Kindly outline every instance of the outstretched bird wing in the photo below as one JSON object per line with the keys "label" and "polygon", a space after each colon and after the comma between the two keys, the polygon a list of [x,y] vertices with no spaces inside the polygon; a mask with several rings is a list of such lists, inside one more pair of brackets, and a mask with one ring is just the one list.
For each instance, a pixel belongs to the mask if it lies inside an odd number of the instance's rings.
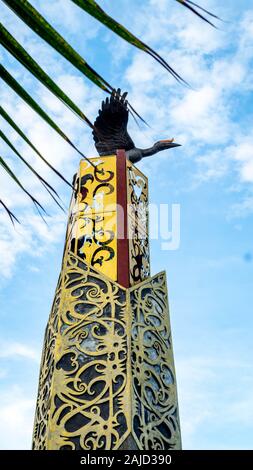
{"label": "outstretched bird wing", "polygon": [[111,97],[102,102],[101,108],[94,124],[93,136],[96,148],[100,155],[107,155],[116,152],[117,149],[122,149],[129,150],[134,148],[134,144],[127,131],[128,116],[129,112],[127,108],[127,102],[126,97],[127,93],[124,93],[121,97],[121,90],[119,89],[113,91]]}

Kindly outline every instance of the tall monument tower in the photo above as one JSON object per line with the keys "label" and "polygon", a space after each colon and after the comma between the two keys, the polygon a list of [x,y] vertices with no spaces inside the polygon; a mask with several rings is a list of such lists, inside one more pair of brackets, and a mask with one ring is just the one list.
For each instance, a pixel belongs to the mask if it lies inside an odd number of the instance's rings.
{"label": "tall monument tower", "polygon": [[75,189],[71,200],[62,267],[45,335],[40,374],[33,440],[33,449],[65,450],[166,449],[181,449],[181,443],[177,395],[165,271],[151,277],[150,269],[148,223],[148,180],[126,157],[125,150],[120,150],[115,154],[91,159],[93,166],[82,159],[75,181]]}

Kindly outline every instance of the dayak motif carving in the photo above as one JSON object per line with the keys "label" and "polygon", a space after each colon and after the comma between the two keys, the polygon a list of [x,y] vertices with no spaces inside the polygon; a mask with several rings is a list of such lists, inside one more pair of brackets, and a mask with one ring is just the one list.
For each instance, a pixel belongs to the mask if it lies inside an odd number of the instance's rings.
{"label": "dayak motif carving", "polygon": [[62,278],[60,277],[56,291],[55,297],[45,334],[44,341],[39,380],[39,385],[35,416],[33,440],[33,448],[39,450],[43,450],[47,449],[47,442],[51,417],[50,413],[51,401],[51,396],[53,388],[54,373],[55,367],[55,350],[58,331],[59,319],[59,310],[62,292]]}
{"label": "dayak motif carving", "polygon": [[[55,318],[55,303],[51,314],[45,340],[34,435],[34,449],[80,450],[117,449],[127,436],[131,427],[129,411],[130,403],[130,386],[127,362],[129,357],[128,342],[129,320],[126,313],[126,291],[104,277],[98,272],[87,266],[81,259],[70,253],[65,259],[63,266],[63,273],[60,290],[56,297],[58,314]],[[54,323],[54,331],[49,330]]]}
{"label": "dayak motif carving", "polygon": [[33,449],[75,450],[118,449],[131,433],[139,449],[180,449],[179,420],[174,367],[168,311],[165,275],[162,273],[127,290],[89,266],[80,258],[70,252],[65,254],[61,276],[46,332],[40,378],[34,433]]}
{"label": "dayak motif carving", "polygon": [[140,449],[181,449],[181,444],[178,405],[171,333],[169,318],[166,279],[165,273],[161,273],[135,287],[130,290],[130,300],[132,316],[131,341],[133,404],[133,434]]}
{"label": "dayak motif carving", "polygon": [[97,158],[91,159],[96,166],[96,169],[83,160],[80,165],[80,169],[75,179],[75,190],[73,193],[70,210],[70,218],[68,226],[67,241],[67,248],[85,260],[89,264],[115,280],[117,279],[117,242],[116,238],[117,230],[116,199],[116,156],[108,156],[105,158]]}
{"label": "dayak motif carving", "polygon": [[[101,156],[92,159],[92,164],[82,159],[74,184],[61,273],[45,336],[34,428],[33,448],[52,450],[113,450],[120,449],[161,450],[181,449],[178,409],[165,273],[150,277],[149,242],[148,231],[148,180],[132,163],[161,149],[177,146],[170,141],[160,142],[150,149],[142,150],[135,148],[126,130],[128,115],[126,95],[120,98],[118,92],[113,92],[111,99],[104,103],[94,126],[96,146]],[[114,155],[103,154],[109,145]],[[116,152],[119,148],[127,150],[127,161],[125,151]],[[110,141],[110,132],[114,134],[114,140]],[[122,228],[123,239],[119,236]]]}
{"label": "dayak motif carving", "polygon": [[129,162],[127,162],[127,188],[128,194],[127,198],[128,222],[129,248],[129,267],[130,285],[133,285],[144,280],[150,276],[149,238],[149,231],[148,227],[149,223],[148,210],[148,180],[136,167]]}

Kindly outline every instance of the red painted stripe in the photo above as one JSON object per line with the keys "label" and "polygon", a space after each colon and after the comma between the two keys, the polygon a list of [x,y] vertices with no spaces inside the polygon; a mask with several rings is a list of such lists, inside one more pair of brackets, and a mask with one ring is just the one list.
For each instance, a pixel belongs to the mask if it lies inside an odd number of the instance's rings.
{"label": "red painted stripe", "polygon": [[117,270],[118,278],[117,280],[119,284],[126,288],[130,287],[129,286],[129,248],[128,237],[127,214],[127,180],[126,157],[125,150],[117,150],[116,169],[117,167],[117,237]]}

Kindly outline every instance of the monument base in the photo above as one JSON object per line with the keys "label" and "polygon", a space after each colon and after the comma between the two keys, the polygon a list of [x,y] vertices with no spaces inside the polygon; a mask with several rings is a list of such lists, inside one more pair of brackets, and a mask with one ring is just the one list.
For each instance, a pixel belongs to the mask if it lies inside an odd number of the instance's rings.
{"label": "monument base", "polygon": [[128,289],[121,286],[85,263],[83,259],[72,253],[67,251],[65,255],[52,309],[46,330],[40,374],[39,387],[33,438],[33,449],[62,450],[123,450],[138,449],[142,450],[180,449],[181,445],[176,384],[171,337],[166,282],[166,274],[162,272]]}

